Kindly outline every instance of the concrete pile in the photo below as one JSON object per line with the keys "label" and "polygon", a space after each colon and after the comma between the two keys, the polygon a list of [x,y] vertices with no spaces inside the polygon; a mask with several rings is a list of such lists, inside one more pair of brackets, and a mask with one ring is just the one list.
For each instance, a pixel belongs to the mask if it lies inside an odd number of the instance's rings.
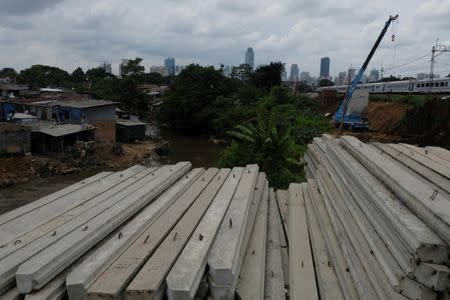
{"label": "concrete pile", "polygon": [[[285,281],[285,266],[289,264],[285,234],[277,199],[266,178],[256,165],[226,169],[191,169],[191,163],[184,162],[157,168],[133,167],[120,172],[103,172],[36,201],[0,216],[0,299],[119,299],[192,299],[233,299],[238,295],[243,299],[284,299],[287,292]],[[287,193],[284,201],[287,206]]]}
{"label": "concrete pile", "polygon": [[450,291],[449,247],[450,235],[450,152],[436,147],[421,148],[404,144],[366,144],[353,137],[345,136],[337,139],[325,134],[322,138],[315,138],[305,155],[308,183],[302,184],[312,250],[318,287],[321,298],[340,299],[344,298],[403,299],[448,299]]}

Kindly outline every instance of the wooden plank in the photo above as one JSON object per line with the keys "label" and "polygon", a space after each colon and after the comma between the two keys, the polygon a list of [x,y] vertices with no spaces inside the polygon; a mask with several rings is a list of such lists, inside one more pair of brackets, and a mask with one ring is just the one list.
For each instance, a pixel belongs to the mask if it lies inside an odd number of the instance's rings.
{"label": "wooden plank", "polygon": [[290,265],[290,295],[291,299],[318,299],[313,261],[310,247],[305,208],[305,202],[303,194],[303,189],[301,184],[290,183],[289,188],[289,243]]}
{"label": "wooden plank", "polygon": [[[149,299],[158,298],[158,295],[163,295],[166,289],[165,280],[168,273],[186,244],[206,211],[212,202],[230,172],[230,169],[221,169],[186,213],[166,238],[132,281],[127,288],[126,295],[126,299],[142,299],[142,297]],[[198,239],[204,239],[199,234]]]}

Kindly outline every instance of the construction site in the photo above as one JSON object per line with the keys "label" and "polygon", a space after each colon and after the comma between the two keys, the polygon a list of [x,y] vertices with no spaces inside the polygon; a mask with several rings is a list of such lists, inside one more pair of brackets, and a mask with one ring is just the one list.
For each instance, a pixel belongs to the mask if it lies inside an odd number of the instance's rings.
{"label": "construction site", "polygon": [[291,184],[287,190],[274,190],[257,165],[227,169],[193,168],[188,161],[152,169],[137,165],[120,172],[102,172],[0,216],[0,299],[222,299],[448,299],[450,295],[449,243],[450,235],[450,151],[437,147],[420,148],[409,144],[364,143],[352,136],[333,137],[325,135],[311,142],[305,155],[307,182]]}

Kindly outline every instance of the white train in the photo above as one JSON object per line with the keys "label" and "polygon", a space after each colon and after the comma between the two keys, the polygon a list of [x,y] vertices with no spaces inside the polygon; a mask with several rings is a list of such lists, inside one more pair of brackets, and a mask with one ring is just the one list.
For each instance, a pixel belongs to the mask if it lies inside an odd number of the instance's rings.
{"label": "white train", "polygon": [[[450,93],[450,78],[438,78],[440,79],[426,80],[416,80],[398,81],[384,82],[372,83],[358,84],[357,89],[364,89],[371,93]],[[334,86],[322,87],[318,88],[319,92],[323,90],[335,90],[339,93],[345,93],[347,90],[347,85],[343,85],[341,86]]]}

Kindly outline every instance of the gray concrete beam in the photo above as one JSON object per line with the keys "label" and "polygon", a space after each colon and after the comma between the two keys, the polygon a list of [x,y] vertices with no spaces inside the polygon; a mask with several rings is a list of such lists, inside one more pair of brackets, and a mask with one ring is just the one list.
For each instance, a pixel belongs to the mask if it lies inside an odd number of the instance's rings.
{"label": "gray concrete beam", "polygon": [[[128,186],[135,181],[155,171],[158,168],[151,168],[133,175],[131,176],[122,173],[126,179],[105,191],[91,198],[78,206],[74,207],[43,224],[22,235],[15,238],[15,240],[8,243],[2,248],[0,248],[0,259],[4,258],[35,240],[38,239],[46,234],[51,233],[58,230],[59,227],[77,218],[84,213],[94,208],[112,196]],[[83,198],[83,195],[79,196]]]}
{"label": "gray concrete beam", "polygon": [[96,184],[99,180],[112,174],[112,172],[102,172],[76,183],[44,197],[25,205],[1,215],[0,216],[0,225],[1,225],[21,216],[40,207],[47,205],[52,202],[57,200],[75,191],[78,191],[92,184]]}
{"label": "gray concrete beam", "polygon": [[[115,235],[110,238],[105,244],[93,253],[80,265],[67,275],[66,284],[70,300],[82,300],[86,298],[88,289],[101,273],[103,273],[120,255],[127,248],[170,206],[171,206],[204,171],[203,167],[192,170],[159,196],[150,206],[148,206],[123,227],[118,229]],[[121,232],[121,239],[116,237]]]}
{"label": "gray concrete beam", "polygon": [[266,254],[266,244],[268,204],[268,189],[263,197],[260,201],[248,244],[245,254],[238,280],[236,290],[237,295],[239,295],[241,299],[264,299],[265,266]]}
{"label": "gray concrete beam", "polygon": [[282,263],[283,275],[284,279],[285,291],[286,296],[289,297],[289,281],[290,283],[289,276],[290,273],[289,268],[289,253],[288,251],[289,249],[286,237],[284,231],[281,219],[278,214],[277,222],[278,224],[278,229],[280,241],[280,248]]}
{"label": "gray concrete beam", "polygon": [[[120,189],[123,189],[123,185],[132,186],[137,189],[153,180],[156,173],[149,169],[131,177],[117,186],[118,190],[114,188],[107,192],[100,195],[99,197],[91,201],[99,201],[99,204],[91,208],[82,214],[74,218],[60,226],[56,230],[46,233],[39,238],[18,249],[0,261],[2,267],[0,270],[0,294],[15,284],[15,273],[19,265],[24,262],[50,245],[54,243],[105,211],[121,201],[124,197],[117,194]],[[146,175],[152,175],[150,177]]]}
{"label": "gray concrete beam", "polygon": [[381,154],[373,146],[365,144],[353,137],[345,136],[340,138],[340,140],[344,147],[355,156],[373,173],[398,196],[403,199],[407,206],[423,220],[448,244],[450,243],[450,200],[437,192],[408,172],[405,167],[394,162]]}
{"label": "gray concrete beam", "polygon": [[[409,298],[420,299],[433,299],[428,297],[436,296],[430,289],[408,278],[390,251],[393,247],[391,244],[384,242],[377,233],[374,228],[356,202],[361,199],[359,195],[353,198],[350,190],[353,188],[350,182],[346,182],[346,175],[339,171],[343,169],[332,164],[336,161],[331,159],[325,162],[330,177],[323,175],[329,183],[327,187],[334,197],[330,198],[343,225],[360,258],[363,263],[367,262],[366,270],[370,276],[373,271],[371,282],[379,288],[388,292],[393,289]],[[392,298],[397,296],[396,292],[388,297]],[[375,212],[371,211],[368,213],[372,214]],[[389,248],[385,245],[389,244]]]}
{"label": "gray concrete beam", "polygon": [[288,217],[288,191],[286,190],[277,190],[276,192],[276,196],[278,207],[280,214],[284,232],[287,240],[288,242],[288,227],[289,229],[288,222],[289,222]]}
{"label": "gray concrete beam", "polygon": [[[250,165],[245,168],[244,173],[232,199],[216,238],[209,253],[208,262],[210,269],[210,275],[211,279],[216,285],[231,286],[235,279],[235,275],[234,271],[240,267],[243,257],[239,257],[244,237],[244,233],[247,229],[247,221],[252,203],[255,185],[258,174],[258,165]],[[258,186],[260,193],[263,185]]]}
{"label": "gray concrete beam", "polygon": [[275,193],[272,187],[269,190],[269,196],[267,224],[266,251],[266,258],[264,292],[264,299],[284,299],[286,298],[284,277],[282,264],[281,251],[281,247],[278,224],[279,215],[277,206]]}
{"label": "gray concrete beam", "polygon": [[23,299],[23,295],[19,293],[19,292],[16,287],[13,287],[13,288],[6,292],[5,294],[1,295],[0,296],[0,300],[19,300]]}
{"label": "gray concrete beam", "polygon": [[[181,254],[169,273],[166,280],[168,289],[168,299],[194,299],[205,271],[209,251],[235,191],[245,168],[235,167],[228,176],[227,179],[213,201]],[[202,236],[201,240],[197,237]]]}
{"label": "gray concrete beam", "polygon": [[291,183],[289,186],[289,241],[290,267],[290,295],[291,299],[319,299],[316,284],[313,260],[309,240],[308,228],[306,218],[305,203],[302,185]]}
{"label": "gray concrete beam", "polygon": [[421,154],[422,157],[427,159],[427,161],[430,160],[448,169],[450,168],[450,162],[447,160],[436,155],[434,155],[434,153],[423,147],[418,147],[414,145],[402,143],[398,144],[400,145],[419,154]]}
{"label": "gray concrete beam", "polygon": [[371,143],[376,147],[382,151],[386,153],[409,168],[414,171],[420,176],[424,177],[424,178],[437,186],[448,193],[450,192],[450,180],[449,180],[441,175],[421,164],[403,153],[399,151],[387,144],[379,143]]}
{"label": "gray concrete beam", "polygon": [[96,217],[80,228],[72,232],[50,246],[44,251],[34,256],[19,267],[16,273],[16,278],[17,286],[20,292],[25,293],[38,289],[44,285],[60,272],[72,263],[98,242],[142,208],[149,203],[158,195],[190,169],[191,164],[184,162],[172,166],[167,173],[161,171],[159,176],[155,175],[155,179],[145,186],[133,192],[127,190],[118,194],[126,199]]}
{"label": "gray concrete beam", "polygon": [[308,224],[308,228],[313,256],[314,265],[320,297],[320,299],[344,299],[344,296],[341,290],[337,276],[332,264],[331,263],[331,259],[328,253],[330,251],[335,251],[335,249],[327,249],[326,243],[320,228],[319,222],[311,203],[312,199],[311,195],[313,187],[308,184],[307,188],[303,190],[306,207],[306,212]]}
{"label": "gray concrete beam", "polygon": [[356,285],[352,278],[356,275],[352,263],[348,264],[350,257],[343,255],[346,254],[342,250],[333,224],[328,213],[324,203],[323,195],[320,191],[316,180],[309,179],[308,181],[310,194],[312,199],[311,204],[316,216],[320,220],[319,225],[324,238],[329,255],[331,259],[331,264],[335,271],[342,291],[346,299],[357,299],[363,292],[363,285],[360,284]]}
{"label": "gray concrete beam", "polygon": [[431,153],[447,161],[448,162],[450,162],[450,151],[440,147],[430,146],[428,146],[424,147]]}
{"label": "gray concrete beam", "polygon": [[4,224],[0,225],[0,235],[2,238],[2,249],[9,248],[10,244],[19,244],[15,241],[20,240],[20,236],[44,224],[73,208],[83,204],[93,198],[107,191],[121,182],[144,170],[140,166],[130,168],[121,172],[115,173],[99,180],[94,184],[86,185],[83,189],[75,191],[60,198],[46,205],[39,207],[8,222]]}
{"label": "gray concrete beam", "polygon": [[437,161],[432,158],[433,155],[431,154],[426,155],[421,153],[421,149],[415,149],[418,148],[411,145],[403,144],[389,144],[389,146],[400,152],[419,163],[433,171],[443,176],[447,179],[450,179],[450,169],[447,165],[447,161],[440,159],[440,161]]}
{"label": "gray concrete beam", "polygon": [[139,271],[140,269],[170,232],[187,210],[216,174],[216,170],[210,168],[198,178],[154,223],[143,232],[141,236],[132,243],[96,280],[88,289],[88,293],[99,294],[105,291],[104,295],[113,295],[115,297],[122,294],[128,284]]}
{"label": "gray concrete beam", "polygon": [[[205,213],[228,176],[230,169],[221,169],[204,190],[166,238],[146,263],[128,286],[126,292],[126,298],[131,300],[134,299],[162,299],[157,295],[163,295],[166,290],[165,280],[167,275]],[[201,240],[204,237],[200,234],[194,238]]]}

